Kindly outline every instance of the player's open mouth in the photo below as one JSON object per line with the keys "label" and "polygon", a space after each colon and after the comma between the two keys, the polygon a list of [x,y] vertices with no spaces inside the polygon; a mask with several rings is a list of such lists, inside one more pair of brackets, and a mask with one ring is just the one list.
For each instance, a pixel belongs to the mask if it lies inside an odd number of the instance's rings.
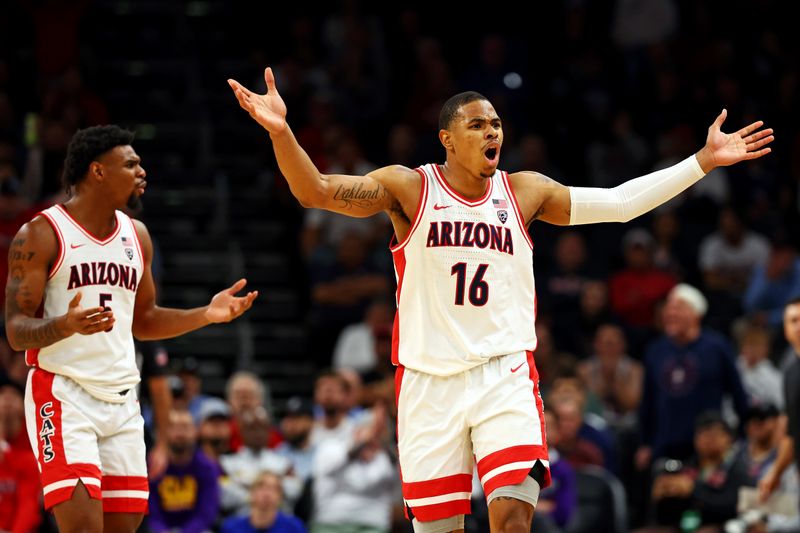
{"label": "player's open mouth", "polygon": [[499,159],[499,146],[495,145],[492,145],[485,150],[484,154],[487,161],[490,165],[497,166]]}
{"label": "player's open mouth", "polygon": [[146,189],[147,183],[146,181],[139,182],[136,186],[135,192],[140,195],[142,195]]}

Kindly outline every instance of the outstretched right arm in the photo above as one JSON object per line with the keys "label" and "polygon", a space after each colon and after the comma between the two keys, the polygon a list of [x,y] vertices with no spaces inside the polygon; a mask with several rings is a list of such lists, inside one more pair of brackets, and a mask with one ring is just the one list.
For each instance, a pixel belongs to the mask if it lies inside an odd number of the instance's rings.
{"label": "outstretched right arm", "polygon": [[77,293],[70,303],[67,313],[58,317],[36,318],[36,313],[42,302],[50,264],[55,260],[58,248],[55,236],[47,221],[39,217],[21,227],[11,243],[8,258],[8,277],[6,287],[5,316],[7,337],[12,348],[16,350],[43,348],[77,333],[90,334],[110,329],[114,321],[112,312],[100,307],[86,309],[80,308],[81,293]]}
{"label": "outstretched right arm", "polygon": [[267,68],[264,73],[268,91],[265,95],[255,94],[234,80],[228,80],[241,107],[269,133],[280,170],[286,179],[293,194],[304,207],[321,208],[354,217],[367,217],[396,207],[397,201],[394,191],[387,189],[386,184],[405,177],[416,176],[414,171],[401,167],[384,167],[364,176],[328,175],[321,174],[296,139],[286,121],[286,107],[276,88],[274,76],[271,69]]}

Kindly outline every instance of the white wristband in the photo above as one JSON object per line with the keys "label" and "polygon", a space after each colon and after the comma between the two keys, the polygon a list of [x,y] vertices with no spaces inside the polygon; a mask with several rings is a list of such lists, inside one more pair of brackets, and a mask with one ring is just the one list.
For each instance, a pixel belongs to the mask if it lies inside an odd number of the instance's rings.
{"label": "white wristband", "polygon": [[611,189],[601,188],[569,187],[571,204],[570,225],[604,222],[627,222],[649,211],[673,198],[703,177],[704,173],[695,156],[693,155],[672,166],[628,181]]}

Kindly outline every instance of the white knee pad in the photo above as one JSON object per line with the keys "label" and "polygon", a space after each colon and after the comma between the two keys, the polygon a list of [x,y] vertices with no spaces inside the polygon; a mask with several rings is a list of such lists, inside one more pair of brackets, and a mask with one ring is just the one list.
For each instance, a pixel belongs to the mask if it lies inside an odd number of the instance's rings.
{"label": "white knee pad", "polygon": [[540,491],[540,484],[530,476],[526,476],[525,480],[521,483],[516,485],[511,485],[499,487],[491,492],[488,496],[487,500],[487,504],[491,504],[493,500],[499,497],[509,497],[529,503],[535,508],[538,502]]}
{"label": "white knee pad", "polygon": [[412,521],[413,529],[415,533],[449,533],[456,530],[464,529],[464,514],[433,521],[418,521],[415,517]]}

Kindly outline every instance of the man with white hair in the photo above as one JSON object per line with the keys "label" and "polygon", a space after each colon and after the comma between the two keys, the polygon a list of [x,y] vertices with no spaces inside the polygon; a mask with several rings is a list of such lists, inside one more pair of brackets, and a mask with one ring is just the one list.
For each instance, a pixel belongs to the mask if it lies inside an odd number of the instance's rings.
{"label": "man with white hair", "polygon": [[747,407],[747,399],[735,363],[735,351],[723,335],[702,326],[702,320],[708,307],[707,300],[699,290],[687,284],[678,284],[669,292],[662,315],[664,335],[652,343],[646,352],[643,396],[639,414],[642,434],[642,447],[637,451],[636,462],[640,469],[646,468],[654,458],[665,457],[685,459],[692,455],[694,426],[697,415],[708,410],[721,410],[724,395],[731,395],[738,418],[743,420]]}

